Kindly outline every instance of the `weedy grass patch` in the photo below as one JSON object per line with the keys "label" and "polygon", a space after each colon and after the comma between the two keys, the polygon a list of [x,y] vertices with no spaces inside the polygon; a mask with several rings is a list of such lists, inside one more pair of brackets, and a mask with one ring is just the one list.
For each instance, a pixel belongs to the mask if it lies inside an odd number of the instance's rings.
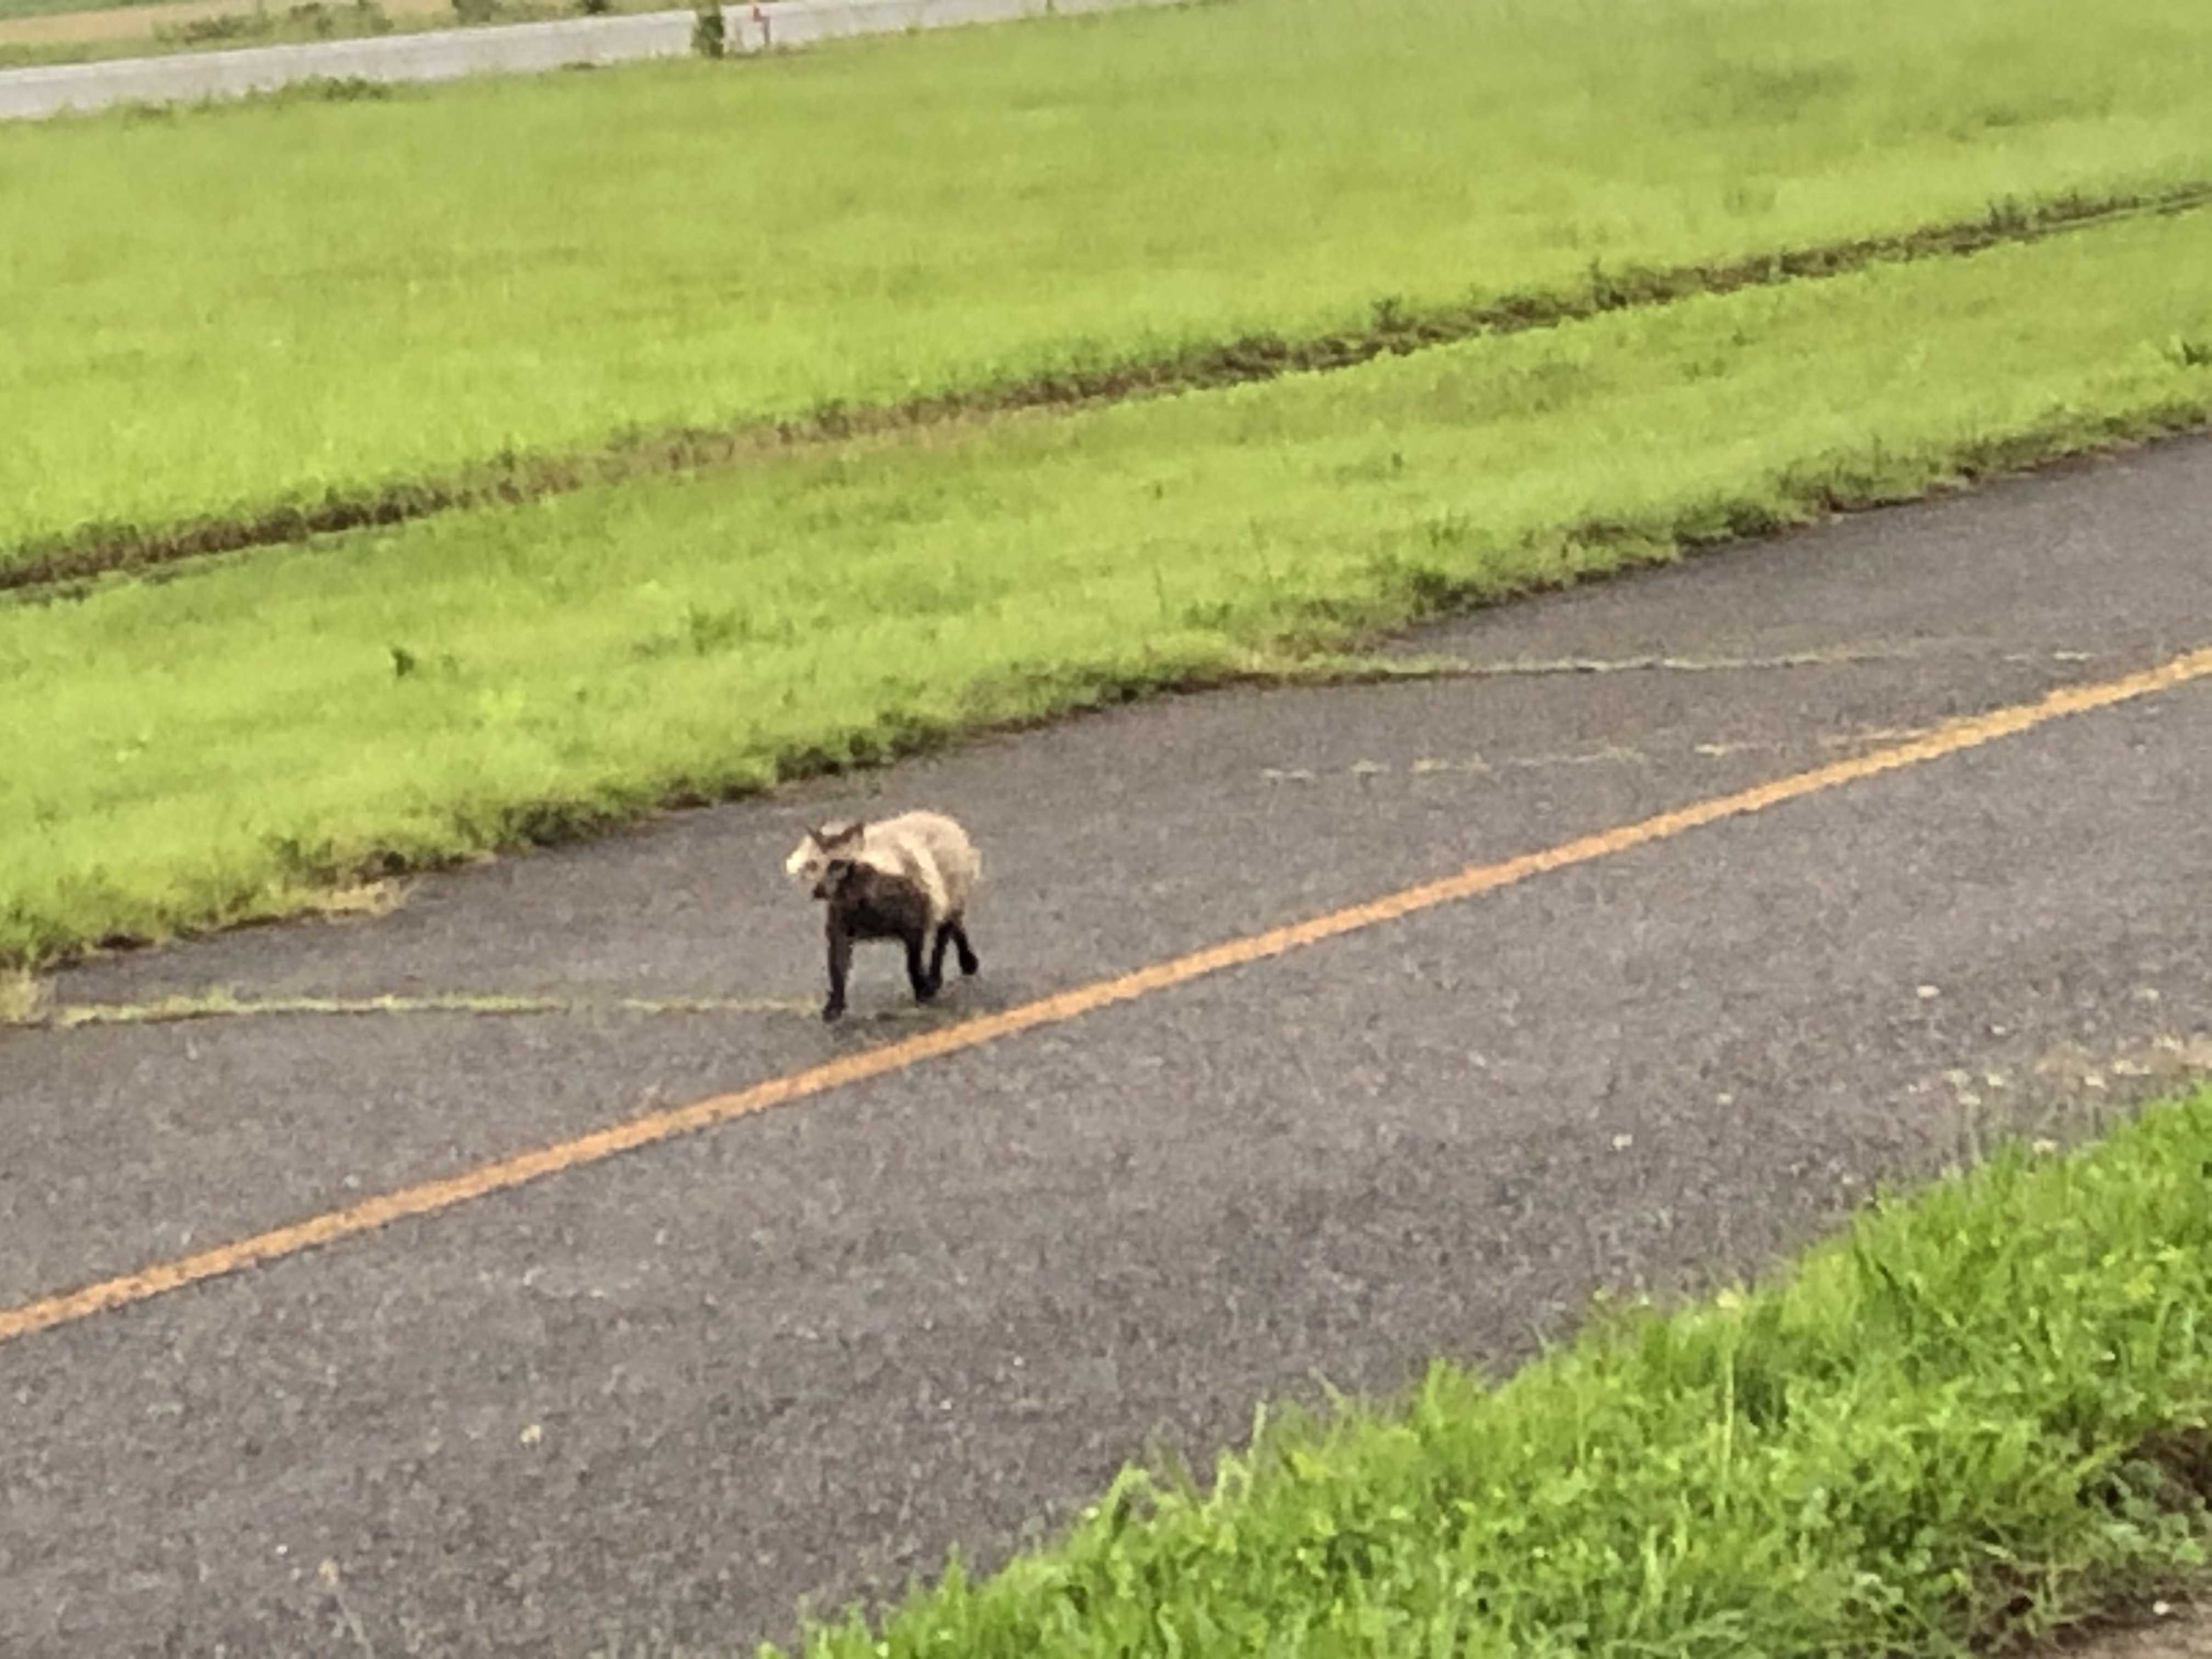
{"label": "weedy grass patch", "polygon": [[0,0],[0,23],[80,12],[120,10],[141,9],[152,0]]}
{"label": "weedy grass patch", "polygon": [[111,3],[88,4],[87,0],[0,0],[0,70],[337,39],[357,39],[393,33],[430,33],[470,26],[471,22],[545,21],[591,10],[628,12],[654,9],[661,0],[112,0]]}
{"label": "weedy grass patch", "polygon": [[713,799],[1151,690],[1292,672],[1438,610],[1805,520],[1832,507],[1905,499],[1960,477],[2200,423],[2212,415],[2212,372],[2172,343],[2212,337],[2212,213],[2138,222],[2045,243],[1610,316],[1559,330],[1480,341],[1346,371],[1139,404],[862,440],[727,472],[602,489],[198,567],[163,581],[113,581],[80,599],[0,605],[0,706],[20,711],[0,772],[0,960],[40,965],[102,939],[139,939],[303,908],[319,892],[462,855],[579,834],[672,802]]}
{"label": "weedy grass patch", "polygon": [[1222,1455],[1210,1489],[1179,1472],[1131,1469],[1060,1539],[978,1580],[952,1567],[870,1627],[860,1615],[808,1627],[799,1647],[811,1659],[957,1653],[969,1659],[1072,1659],[1103,1655],[1453,1656],[1473,1659],[1765,1659],[1802,1653],[1862,1659],[1989,1652],[2167,1588],[2204,1565],[2212,1454],[2212,1091],[2158,1105],[2086,1151],[2044,1158],[2014,1146],[1955,1182],[1881,1200],[1784,1273],[1680,1310],[1604,1303],[1579,1337],[1498,1384],[1439,1362],[1406,1400],[1265,1423],[1247,1452]]}
{"label": "weedy grass patch", "polygon": [[1,126],[0,560],[40,539],[312,505],[333,492],[401,497],[426,475],[659,431],[978,388],[1270,332],[1302,337],[1366,325],[1382,307],[1418,309],[1583,281],[1594,264],[1676,265],[1984,216],[1996,203],[2150,190],[2198,179],[2212,150],[2212,25],[2197,0],[2086,8],[2054,0],[1656,0],[1626,8],[1609,0],[1245,0],[850,43],[771,61],[677,62],[409,90],[386,100],[100,115]]}

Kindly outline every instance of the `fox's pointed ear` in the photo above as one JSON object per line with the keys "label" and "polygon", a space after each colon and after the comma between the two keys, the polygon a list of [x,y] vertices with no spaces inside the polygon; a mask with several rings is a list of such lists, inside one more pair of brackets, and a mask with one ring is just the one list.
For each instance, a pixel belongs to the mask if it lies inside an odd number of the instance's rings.
{"label": "fox's pointed ear", "polygon": [[852,822],[838,825],[826,827],[816,832],[816,842],[825,851],[845,848],[859,843],[866,826],[862,822]]}

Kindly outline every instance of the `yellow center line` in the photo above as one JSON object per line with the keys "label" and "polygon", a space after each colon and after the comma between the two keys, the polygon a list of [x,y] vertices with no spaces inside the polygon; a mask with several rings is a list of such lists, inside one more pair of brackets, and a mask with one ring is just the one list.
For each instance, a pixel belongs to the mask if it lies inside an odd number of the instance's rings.
{"label": "yellow center line", "polygon": [[906,1038],[679,1108],[662,1110],[450,1176],[420,1183],[176,1260],[0,1311],[0,1342],[22,1337],[416,1217],[426,1215],[662,1141],[1096,1012],[1231,969],[1687,833],[1691,830],[1990,744],[2069,715],[2110,707],[2212,675],[2212,647],[2121,678],[2057,690],[2036,702],[1951,721],[1921,737],[1513,858],[1468,867],[1453,875],[1301,921],[1243,937],[989,1015]]}

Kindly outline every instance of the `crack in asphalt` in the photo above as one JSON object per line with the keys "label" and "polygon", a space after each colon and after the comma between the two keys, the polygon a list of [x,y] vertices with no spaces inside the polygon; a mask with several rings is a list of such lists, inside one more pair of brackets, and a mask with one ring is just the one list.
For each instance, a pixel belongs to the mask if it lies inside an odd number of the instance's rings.
{"label": "crack in asphalt", "polygon": [[1686,673],[1778,671],[1796,668],[1845,666],[1954,657],[1976,658],[2014,665],[2040,664],[2081,665],[2094,660],[2091,652],[2065,649],[2031,652],[1975,647],[1975,641],[1929,640],[1905,645],[1836,647],[1746,656],[1680,656],[1656,653],[1610,658],[1522,659],[1488,662],[1443,655],[1425,655],[1391,663],[1379,671],[1395,678],[1451,678],[1661,672]]}
{"label": "crack in asphalt", "polygon": [[161,1024],[228,1018],[299,1016],[348,1017],[458,1013],[476,1016],[532,1016],[612,1012],[666,1015],[727,1013],[793,1013],[812,1018],[817,1011],[816,1003],[793,1000],[716,998],[706,996],[630,997],[596,1000],[495,992],[462,992],[356,996],[239,997],[224,989],[174,995],[138,1003],[38,1003],[0,1023],[30,1029],[67,1030],[129,1024]]}
{"label": "crack in asphalt", "polygon": [[1402,763],[1362,760],[1327,770],[1296,766],[1266,766],[1258,774],[1270,784],[1307,783],[1351,779],[1364,783],[1379,777],[1419,777],[1443,775],[1480,776],[1512,770],[1607,765],[1651,766],[1685,755],[1713,761],[1750,753],[1781,753],[1807,744],[1826,750],[1852,750],[1921,739],[1937,729],[1930,726],[1876,727],[1796,738],[1722,738],[1688,742],[1668,752],[1652,746],[1606,744],[1585,749],[1491,757],[1476,750],[1462,756],[1422,755]]}

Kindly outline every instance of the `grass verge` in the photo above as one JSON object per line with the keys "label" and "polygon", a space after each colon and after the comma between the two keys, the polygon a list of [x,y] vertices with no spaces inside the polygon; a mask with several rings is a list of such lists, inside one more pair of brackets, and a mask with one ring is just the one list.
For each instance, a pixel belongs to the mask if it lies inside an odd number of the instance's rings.
{"label": "grass verge", "polygon": [[1248,1453],[1222,1456],[1211,1491],[1181,1473],[1129,1469],[1061,1540],[974,1583],[957,1564],[870,1629],[859,1616],[807,1629],[799,1647],[811,1659],[957,1653],[967,1659],[1073,1659],[1089,1655],[1625,1656],[1644,1659],[1970,1654],[2041,1635],[2168,1587],[2203,1565],[2212,1486],[2212,1091],[2155,1106],[2089,1150],[2045,1158],[2013,1146],[1957,1182],[1871,1205],[1847,1231],[1765,1283],[1664,1314],[1647,1304],[1605,1305],[1577,1340],[1497,1385],[1440,1362],[1402,1403],[1266,1423]]}
{"label": "grass verge", "polygon": [[0,594],[51,586],[364,527],[399,524],[433,514],[732,463],[789,447],[973,416],[1089,404],[1262,381],[1296,373],[1328,372],[1483,336],[1512,333],[1704,295],[1833,276],[1881,264],[1971,254],[2146,215],[2191,212],[2212,203],[2212,184],[2190,183],[2143,195],[2001,204],[1977,220],[1811,248],[1776,251],[1713,264],[1661,270],[1596,268],[1565,288],[1513,294],[1483,303],[1421,308],[1380,305],[1367,326],[1298,340],[1269,334],[1188,348],[1160,357],[1051,371],[1030,379],[856,409],[830,406],[799,418],[647,434],[578,454],[513,455],[451,475],[360,493],[331,490],[316,504],[156,526],[94,524],[0,555]]}
{"label": "grass verge", "polygon": [[1090,411],[858,441],[735,472],[597,489],[100,588],[84,599],[0,607],[0,704],[40,713],[16,727],[0,777],[0,961],[47,964],[85,947],[290,913],[363,879],[602,828],[668,803],[708,799],[1156,689],[1295,672],[1444,607],[1632,564],[2002,469],[2212,420],[2212,214],[2148,221],[1957,260],[1882,267],[1816,286],[1756,289],[1301,378]]}
{"label": "grass verge", "polygon": [[2197,0],[2089,9],[2055,0],[1844,1],[1612,0],[1249,1],[852,43],[775,62],[644,64],[586,76],[496,80],[367,99],[0,125],[9,237],[0,270],[0,550],[110,526],[240,518],[408,487],[504,454],[586,453],[621,432],[691,428],[1019,382],[1269,334],[1308,340],[1365,325],[1377,304],[1421,313],[1572,284],[1592,265],[1680,268],[1977,218],[1994,202],[2142,193],[2200,178],[2212,144],[2212,32]]}

